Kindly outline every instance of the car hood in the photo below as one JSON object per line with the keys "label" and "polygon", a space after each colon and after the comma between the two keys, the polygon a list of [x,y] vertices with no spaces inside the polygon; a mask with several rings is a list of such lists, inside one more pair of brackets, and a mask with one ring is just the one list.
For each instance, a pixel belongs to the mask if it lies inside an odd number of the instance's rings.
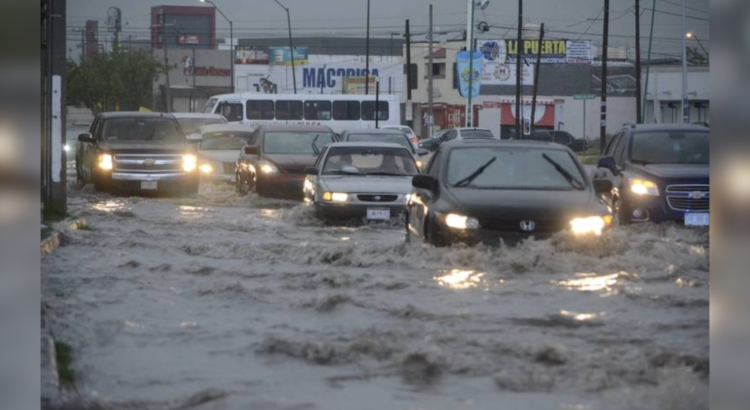
{"label": "car hood", "polygon": [[327,191],[337,192],[372,193],[389,193],[406,194],[410,193],[412,189],[412,176],[403,176],[399,177],[393,176],[341,176],[336,175],[332,176],[319,176],[322,187]]}
{"label": "car hood", "polygon": [[709,165],[705,164],[651,164],[649,165],[632,165],[632,170],[636,172],[652,175],[658,178],[665,179],[683,179],[690,178],[709,179],[710,169]]}
{"label": "car hood", "polygon": [[289,171],[303,171],[305,168],[314,166],[317,156],[311,154],[299,155],[266,154],[263,157],[269,161],[282,168]]}
{"label": "car hood", "polygon": [[451,212],[456,211],[466,215],[482,219],[498,219],[517,220],[521,219],[544,220],[571,219],[577,217],[595,214],[604,214],[607,210],[596,198],[590,189],[581,191],[535,190],[497,190],[445,187],[446,200],[452,203]]}
{"label": "car hood", "polygon": [[220,162],[234,162],[238,160],[239,154],[239,150],[211,150],[207,151],[199,151],[198,153],[200,158],[202,159]]}
{"label": "car hood", "polygon": [[149,141],[135,141],[131,142],[113,141],[104,141],[99,144],[104,150],[119,151],[174,151],[187,152],[191,150],[191,149],[187,142],[171,142]]}

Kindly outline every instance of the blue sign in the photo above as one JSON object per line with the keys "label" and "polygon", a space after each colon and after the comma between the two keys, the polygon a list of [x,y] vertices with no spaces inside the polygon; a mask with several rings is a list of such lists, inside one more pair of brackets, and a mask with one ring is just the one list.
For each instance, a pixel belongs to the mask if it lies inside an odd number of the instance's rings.
{"label": "blue sign", "polygon": [[300,66],[308,64],[308,47],[295,47],[293,57],[289,47],[269,47],[270,59],[270,64],[274,65],[291,66],[293,60],[295,66],[299,65]]}
{"label": "blue sign", "polygon": [[[467,51],[462,51],[457,53],[457,67],[459,75],[459,93],[465,98],[469,98],[470,94],[472,99],[480,95],[482,71],[483,67],[484,54],[480,52],[473,52],[473,64],[471,61],[470,53]],[[469,84],[471,78],[471,91]]]}
{"label": "blue sign", "polygon": [[[309,67],[305,67],[302,74],[303,80],[303,88],[334,88],[338,87],[337,79],[342,80],[346,77],[363,77],[369,74],[365,68],[327,68],[323,67],[317,68]],[[372,69],[369,73],[371,77],[379,77],[379,69]]]}

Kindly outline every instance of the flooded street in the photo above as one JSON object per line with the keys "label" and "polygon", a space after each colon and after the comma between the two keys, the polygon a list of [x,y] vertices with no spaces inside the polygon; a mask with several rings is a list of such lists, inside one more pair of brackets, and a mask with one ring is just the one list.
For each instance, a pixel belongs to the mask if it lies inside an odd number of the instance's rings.
{"label": "flooded street", "polygon": [[435,248],[419,243],[405,244],[403,226],[326,226],[315,219],[311,209],[296,202],[237,197],[230,185],[206,184],[196,198],[114,197],[85,190],[70,192],[69,212],[88,221],[92,229],[63,232],[63,246],[42,259],[43,300],[57,339],[72,346],[78,391],[84,399],[104,403],[114,409],[358,409],[362,410],[545,409],[708,409],[709,341],[709,233],[667,224],[618,228],[599,237],[581,239],[565,234],[546,241],[530,241],[514,248]]}

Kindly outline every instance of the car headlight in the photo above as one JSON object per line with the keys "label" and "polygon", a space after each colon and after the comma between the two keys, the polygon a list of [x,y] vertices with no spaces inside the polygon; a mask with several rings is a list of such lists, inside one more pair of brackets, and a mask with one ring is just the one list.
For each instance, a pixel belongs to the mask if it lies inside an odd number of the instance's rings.
{"label": "car headlight", "polygon": [[630,182],[630,186],[631,192],[637,195],[641,196],[645,196],[645,195],[658,197],[660,195],[658,186],[653,182],[648,180],[638,179],[632,179]]}
{"label": "car headlight", "polygon": [[195,155],[187,154],[188,155],[183,155],[182,159],[183,161],[182,167],[185,172],[190,172],[194,171],[197,167],[197,158]]}
{"label": "car headlight", "polygon": [[571,227],[574,234],[579,235],[594,234],[598,236],[601,235],[604,228],[610,226],[612,222],[612,216],[592,216],[594,217],[578,218],[571,221]]}
{"label": "car headlight", "polygon": [[102,154],[99,156],[99,160],[98,165],[100,169],[105,170],[112,170],[113,168],[113,159],[112,155],[108,154]]}
{"label": "car headlight", "polygon": [[421,169],[423,166],[423,162],[420,160],[416,160],[416,164],[419,169]]}
{"label": "car headlight", "polygon": [[479,228],[479,222],[476,218],[455,214],[448,214],[445,219],[445,222],[448,227],[456,229],[463,230],[471,229],[471,230]]}
{"label": "car headlight", "polygon": [[199,168],[200,171],[205,174],[210,174],[214,172],[214,167],[209,164],[202,164]]}
{"label": "car headlight", "polygon": [[273,164],[269,162],[265,161],[260,161],[257,165],[257,167],[262,173],[267,174],[271,174],[278,173],[279,171],[277,167]]}
{"label": "car headlight", "polygon": [[323,200],[325,201],[336,202],[347,202],[348,200],[348,194],[344,193],[338,193],[324,192],[323,196]]}

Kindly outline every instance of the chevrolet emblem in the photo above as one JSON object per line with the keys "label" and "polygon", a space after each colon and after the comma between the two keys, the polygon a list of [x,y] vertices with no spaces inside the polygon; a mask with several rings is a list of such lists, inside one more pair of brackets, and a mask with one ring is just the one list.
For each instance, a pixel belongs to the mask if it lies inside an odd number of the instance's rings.
{"label": "chevrolet emblem", "polygon": [[143,165],[150,166],[156,165],[155,164],[155,160],[150,158],[143,161]]}
{"label": "chevrolet emblem", "polygon": [[702,199],[706,197],[707,197],[708,194],[706,192],[698,191],[694,191],[687,195],[691,199]]}

